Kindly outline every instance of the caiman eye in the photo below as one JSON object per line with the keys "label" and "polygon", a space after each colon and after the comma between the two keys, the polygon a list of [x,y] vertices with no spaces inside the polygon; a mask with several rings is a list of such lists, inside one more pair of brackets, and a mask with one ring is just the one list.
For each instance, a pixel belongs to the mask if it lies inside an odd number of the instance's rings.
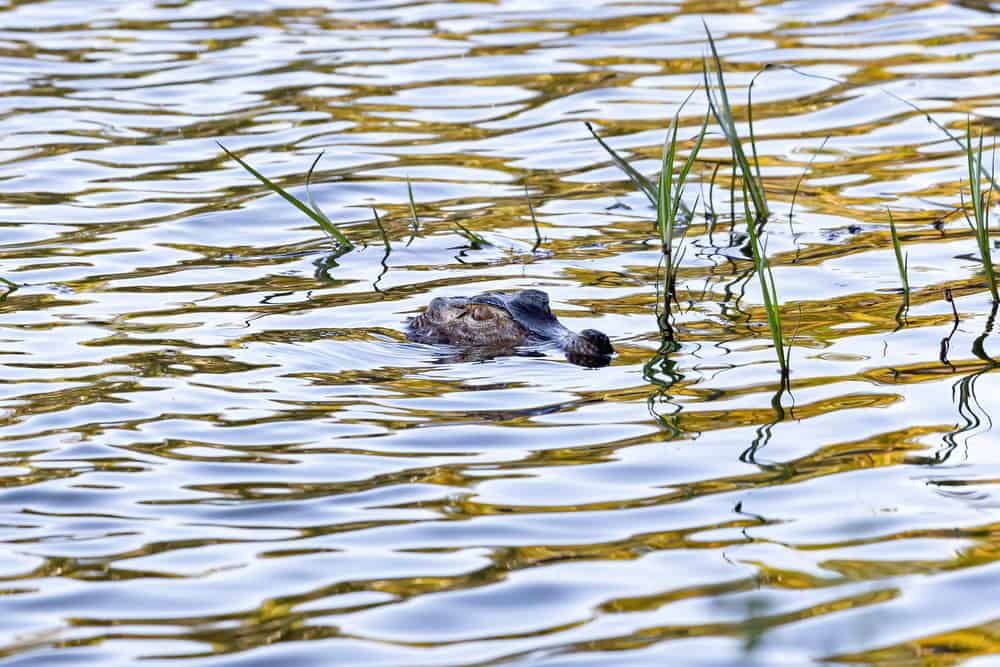
{"label": "caiman eye", "polygon": [[486,307],[480,306],[473,306],[471,314],[473,319],[483,321],[491,319],[490,309]]}

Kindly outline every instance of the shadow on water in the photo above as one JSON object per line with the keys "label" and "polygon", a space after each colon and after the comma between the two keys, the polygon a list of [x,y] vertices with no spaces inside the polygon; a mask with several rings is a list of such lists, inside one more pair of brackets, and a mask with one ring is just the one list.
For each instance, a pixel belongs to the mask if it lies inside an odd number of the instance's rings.
{"label": "shadow on water", "polygon": [[992,418],[979,399],[977,393],[976,384],[983,376],[997,368],[1000,364],[985,351],[985,341],[993,330],[999,304],[993,303],[982,333],[972,343],[972,354],[986,364],[979,369],[966,375],[955,382],[952,386],[952,401],[956,404],[961,421],[955,428],[943,436],[944,447],[935,454],[932,463],[945,463],[961,443],[967,448],[969,443],[975,436],[988,434],[993,428]]}
{"label": "shadow on water", "polygon": [[778,389],[771,398],[770,402],[774,417],[772,420],[761,425],[756,429],[754,438],[749,447],[740,454],[740,460],[748,463],[759,464],[756,458],[758,451],[767,445],[772,440],[774,427],[786,419],[786,410],[782,403],[782,399],[786,393],[791,396],[789,379],[783,375],[780,380]]}
{"label": "shadow on water", "polygon": [[[684,432],[679,425],[679,414],[683,407],[671,399],[670,389],[685,377],[678,371],[678,362],[671,356],[681,350],[681,344],[669,339],[661,329],[661,343],[655,355],[643,365],[643,378],[649,383],[655,386],[656,390],[647,398],[647,408],[651,416],[665,429],[669,432],[671,438],[680,437]],[[664,405],[668,411],[664,412]]]}

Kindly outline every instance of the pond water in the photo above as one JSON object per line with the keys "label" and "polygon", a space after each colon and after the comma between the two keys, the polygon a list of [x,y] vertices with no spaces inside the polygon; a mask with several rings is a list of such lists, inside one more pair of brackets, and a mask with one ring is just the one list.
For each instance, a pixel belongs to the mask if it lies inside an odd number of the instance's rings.
{"label": "pond water", "polygon": [[[574,665],[1000,665],[1000,515],[994,322],[975,239],[959,209],[967,174],[963,152],[906,100],[961,134],[968,113],[990,139],[1000,122],[1000,5],[983,0],[721,2],[313,0],[88,0],[5,0],[0,8],[0,274],[17,285],[0,304],[0,662],[5,665]],[[791,391],[782,391],[758,282],[749,259],[742,205],[730,202],[730,150],[713,124],[684,197],[698,207],[679,272],[674,346],[664,346],[657,323],[659,246],[653,209],[587,132],[586,120],[642,172],[655,176],[668,121],[701,78],[705,19],[717,39],[741,132],[750,77],[769,64],[752,88],[757,149],[772,210],[765,238],[787,333],[793,336]],[[557,350],[489,358],[405,341],[405,323],[434,297],[531,287],[545,289],[564,324],[608,332],[619,352],[608,368],[571,365]],[[310,194],[359,247],[338,257],[323,231],[224,156],[217,140],[304,199],[305,172],[321,151]],[[887,224],[890,207],[901,233],[914,294],[905,313]],[[699,91],[680,115],[684,155],[708,105]],[[370,209],[380,213],[391,245],[387,254]],[[412,184],[419,225],[411,223],[406,181]],[[484,236],[488,244],[470,244],[458,225]],[[525,188],[544,240],[537,245]]]}

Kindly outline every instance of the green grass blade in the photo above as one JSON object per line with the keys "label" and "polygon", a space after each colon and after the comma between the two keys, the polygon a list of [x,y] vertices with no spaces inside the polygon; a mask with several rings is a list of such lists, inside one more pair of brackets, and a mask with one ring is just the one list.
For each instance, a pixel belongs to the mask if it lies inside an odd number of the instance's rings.
{"label": "green grass blade", "polygon": [[598,142],[609,154],[614,162],[647,197],[651,203],[655,206],[657,202],[656,186],[651,180],[640,173],[632,167],[600,137],[589,122],[584,122],[587,128]]}
{"label": "green grass blade", "polygon": [[[982,172],[983,132],[980,130],[978,145],[974,150],[973,145],[971,120],[967,119],[967,146],[966,153],[974,220],[974,229],[981,260],[994,303],[1000,302],[995,273],[991,255],[989,232],[989,202],[985,200],[982,190],[981,177]],[[993,191],[991,186],[989,194],[991,200]]]}
{"label": "green grass blade", "polygon": [[[677,176],[676,186],[671,185],[667,189],[668,196],[672,201],[672,206],[670,214],[671,226],[671,232],[669,236],[672,240],[672,228],[677,219],[678,212],[682,212],[686,219],[693,218],[693,211],[687,208],[681,199],[681,195],[684,182],[693,164],[701,145],[704,135],[704,127],[696,139],[696,144]],[[677,149],[677,134],[679,130],[679,119],[684,108],[697,91],[696,86],[681,103],[673,117],[671,125],[672,131],[668,128],[668,134],[670,141],[669,167],[672,171]],[[675,194],[672,198],[670,194],[673,191]]]}
{"label": "green grass blade", "polygon": [[733,116],[723,76],[721,62],[713,37],[706,23],[703,19],[703,25],[709,40],[709,43],[715,67],[715,71],[718,82],[720,103],[719,108],[727,121],[727,127],[732,128],[735,134],[735,126],[733,120]]}
{"label": "green grass blade", "polygon": [[[998,297],[998,290],[994,266],[991,258],[989,232],[989,226],[990,206],[992,202],[994,189],[992,183],[989,189],[985,196],[984,214],[983,223],[983,249],[984,265],[994,302],[994,309],[1000,301]],[[981,152],[979,159],[981,163]]]}
{"label": "green grass blade", "polygon": [[413,232],[416,233],[419,231],[419,221],[416,210],[414,197],[411,182],[409,178],[407,178],[407,185],[409,208],[410,213],[413,224]]}
{"label": "green grass blade", "polygon": [[[743,171],[746,161],[735,127],[730,118],[725,116],[720,109],[721,103],[717,98],[711,86],[708,62],[706,58],[703,62],[703,76],[710,113],[714,116],[731,149],[733,166],[730,190],[731,198],[731,203],[735,203],[735,180],[737,167],[743,172],[745,181],[749,172]],[[735,217],[735,211],[732,216]]]}
{"label": "green grass blade", "polygon": [[374,207],[372,210],[374,216],[374,220],[383,241],[387,257],[391,251],[391,246],[390,241],[377,211]]}
{"label": "green grass blade", "polygon": [[[973,149],[972,138],[971,121],[967,119],[967,141],[968,148],[966,152],[970,184],[970,194],[972,202],[975,219],[977,223],[981,220],[982,216],[981,185],[980,177],[976,168],[976,154]],[[980,143],[978,155],[981,157],[982,145],[982,134],[980,134]]]}
{"label": "green grass blade", "polygon": [[897,231],[891,212],[891,210],[887,209],[890,225],[890,233],[895,256],[904,294],[908,296],[910,290],[908,280],[908,273],[907,262],[902,252],[900,240]]}
{"label": "green grass blade", "polygon": [[311,181],[314,171],[320,160],[326,151],[321,151],[316,157],[310,167],[306,176],[306,193],[308,206],[314,210],[318,214],[329,224],[333,224],[319,206],[313,199],[311,193]]}
{"label": "green grass blade", "polygon": [[683,185],[689,173],[702,146],[704,138],[706,134],[711,112],[706,112],[702,125],[696,137],[695,143],[687,159],[678,176],[678,181],[679,185]]}
{"label": "green grass blade", "polygon": [[757,72],[752,79],[748,87],[747,113],[748,117],[748,129],[756,177],[757,183],[762,183],[762,178],[760,169],[758,153],[756,145],[753,123],[752,90],[757,77],[767,69],[765,68]]}
{"label": "green grass blade", "polygon": [[[748,222],[747,226],[753,262],[761,288],[766,317],[783,380],[787,378],[789,371],[787,363],[788,357],[785,352],[785,347],[778,300],[773,273],[764,247],[759,236],[759,225],[751,224],[748,216]],[[751,214],[746,182],[743,182],[743,201],[745,215],[750,216]]]}
{"label": "green grass blade", "polygon": [[[705,118],[697,136],[695,143],[686,161],[678,175],[673,209],[675,212],[682,209],[682,201],[683,187],[702,145],[706,133],[710,115],[710,112],[706,112]],[[689,217],[693,217],[693,212],[687,212]]]}
{"label": "green grass blade", "polygon": [[461,235],[467,239],[474,248],[478,248],[484,246],[491,246],[492,244],[480,235],[456,221],[454,224]]}
{"label": "green grass blade", "polygon": [[524,187],[525,196],[527,203],[530,216],[533,226],[536,238],[535,250],[542,244],[543,240],[538,224],[531,198],[528,190],[527,183]]}
{"label": "green grass blade", "polygon": [[[669,253],[672,242],[673,228],[673,213],[671,205],[672,198],[673,162],[676,153],[677,123],[678,117],[675,115],[668,130],[662,151],[662,160],[657,192],[657,224],[665,253]],[[670,267],[668,262],[668,272]]]}
{"label": "green grass blade", "polygon": [[279,195],[306,215],[317,224],[340,244],[351,249],[353,245],[345,235],[323,215],[304,204],[285,190],[256,170],[222,144],[217,142],[224,152],[248,172],[271,190]]}
{"label": "green grass blade", "polygon": [[[751,168],[737,133],[734,118],[725,85],[721,63],[715,43],[707,24],[702,20],[708,38],[718,86],[718,98],[714,95],[709,76],[709,66],[707,58],[703,62],[703,74],[710,109],[731,146],[750,194],[755,210],[755,219],[765,219],[769,212],[762,183]],[[752,120],[751,121],[751,141],[755,152],[756,150],[752,132]],[[752,119],[752,109],[748,115]]]}
{"label": "green grass blade", "polygon": [[[927,121],[939,129],[955,143],[956,143],[963,152],[967,152],[969,147],[944,126],[935,119],[927,112],[912,102],[884,88],[881,91],[887,94],[923,115]],[[979,168],[982,175],[989,180],[995,189],[1000,189],[1000,187],[995,179],[993,174],[986,170],[984,166],[980,163]]]}
{"label": "green grass blade", "polygon": [[793,191],[789,213],[789,220],[790,230],[794,211],[794,208],[797,196],[805,177],[812,166],[818,154],[822,151],[832,135],[828,134],[823,140],[817,150],[811,155],[807,165],[800,176]]}

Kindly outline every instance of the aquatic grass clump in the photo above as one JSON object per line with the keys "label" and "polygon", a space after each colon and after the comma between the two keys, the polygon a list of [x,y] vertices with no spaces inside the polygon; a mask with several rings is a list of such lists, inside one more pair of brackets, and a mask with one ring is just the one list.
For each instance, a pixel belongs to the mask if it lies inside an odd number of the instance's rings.
{"label": "aquatic grass clump", "polygon": [[679,171],[675,182],[673,174],[673,165],[677,151],[678,118],[683,108],[693,93],[683,102],[674,116],[668,129],[661,155],[661,169],[656,190],[657,227],[665,254],[669,254],[676,225],[678,221],[678,214],[681,210],[684,185],[702,145],[706,133],[709,117],[707,113],[693,146],[686,160]]}
{"label": "aquatic grass clump", "polygon": [[703,21],[710,47],[718,91],[714,90],[710,78],[711,65],[707,56],[703,59],[703,78],[710,111],[716,120],[732,150],[734,161],[738,167],[745,185],[744,190],[753,202],[753,215],[747,218],[748,226],[751,220],[765,220],[768,216],[769,210],[760,172],[753,129],[752,108],[748,102],[748,115],[749,135],[754,161],[753,168],[750,164],[737,131],[736,126],[723,76],[721,63],[715,43],[707,24]]}
{"label": "aquatic grass clump", "polygon": [[990,206],[993,192],[992,179],[990,189],[983,193],[981,174],[985,171],[982,164],[983,142],[983,132],[979,134],[978,145],[974,150],[972,136],[971,121],[967,121],[967,139],[965,147],[969,177],[970,196],[972,200],[973,219],[966,214],[966,218],[975,235],[980,256],[986,276],[992,299],[995,304],[999,302],[998,291],[995,272],[990,253],[989,222]]}
{"label": "aquatic grass clump", "polygon": [[[351,242],[322,211],[318,206],[313,203],[307,189],[307,195],[311,205],[305,204],[256,170],[246,162],[227,148],[221,142],[217,142],[224,152],[263,184],[294,206],[319,225],[329,236],[335,240],[342,250],[346,252],[354,247]],[[309,177],[322,155],[322,152],[314,161],[309,171]]]}
{"label": "aquatic grass clump", "polygon": [[693,91],[678,109],[672,120],[665,139],[662,151],[660,176],[657,185],[656,209],[657,213],[657,227],[660,237],[665,264],[664,285],[664,310],[661,316],[661,328],[665,331],[669,331],[668,318],[671,298],[677,299],[675,290],[677,273],[683,256],[683,248],[679,247],[675,256],[674,240],[677,229],[678,215],[682,208],[682,199],[685,183],[704,140],[709,119],[707,113],[687,158],[674,178],[673,167],[677,152],[677,140],[679,116],[684,106],[693,94]]}
{"label": "aquatic grass clump", "polygon": [[[678,223],[691,218],[694,213],[683,203],[684,186],[703,143],[710,117],[707,112],[695,139],[693,147],[675,177],[674,164],[678,150],[678,129],[680,115],[684,107],[694,94],[693,90],[680,105],[672,119],[661,152],[661,169],[656,184],[635,169],[600,137],[590,123],[586,123],[587,128],[598,142],[609,154],[614,162],[647,197],[656,209],[656,228],[658,232],[665,262],[663,304],[665,309],[659,314],[661,330],[669,333],[670,329],[668,321],[671,298],[676,299],[674,288],[678,269],[683,255],[683,248],[674,249]],[[540,237],[536,224],[536,236]]]}
{"label": "aquatic grass clump", "polygon": [[[266,177],[226,147],[221,142],[217,142],[224,152],[268,188],[279,195],[319,225],[338,245],[338,255],[353,250],[354,245],[325,214],[319,206],[311,197],[310,186],[312,174],[323,153],[316,157],[307,174],[306,187],[307,203],[302,202],[276,183]],[[473,248],[493,245],[485,238],[462,225],[461,223],[455,222],[456,231],[466,239]],[[411,184],[407,178],[408,201],[414,237],[419,230],[419,223]],[[385,230],[376,212],[376,224],[385,245],[389,248],[388,239]]]}
{"label": "aquatic grass clump", "polygon": [[[752,166],[747,156],[737,130],[724,79],[721,61],[711,32],[703,19],[711,53],[711,62],[707,55],[703,60],[703,77],[710,113],[715,119],[730,146],[734,165],[731,178],[735,179],[737,167],[741,177],[742,198],[754,270],[760,282],[766,316],[781,374],[783,388],[787,383],[790,370],[790,345],[785,344],[775,280],[761,232],[769,214],[769,209],[761,175],[753,126],[752,103],[748,96],[747,113],[750,146],[753,157]],[[709,73],[715,69],[715,84],[714,88]],[[730,190],[735,191],[735,181]]]}
{"label": "aquatic grass clump", "polygon": [[[609,155],[616,166],[627,175],[633,183],[647,198],[655,208],[658,204],[658,185],[635,169],[600,137],[589,121],[584,123],[592,135]],[[687,217],[691,217],[694,213],[681,201],[678,209]],[[693,94],[692,91],[680,106],[681,110]]]}

